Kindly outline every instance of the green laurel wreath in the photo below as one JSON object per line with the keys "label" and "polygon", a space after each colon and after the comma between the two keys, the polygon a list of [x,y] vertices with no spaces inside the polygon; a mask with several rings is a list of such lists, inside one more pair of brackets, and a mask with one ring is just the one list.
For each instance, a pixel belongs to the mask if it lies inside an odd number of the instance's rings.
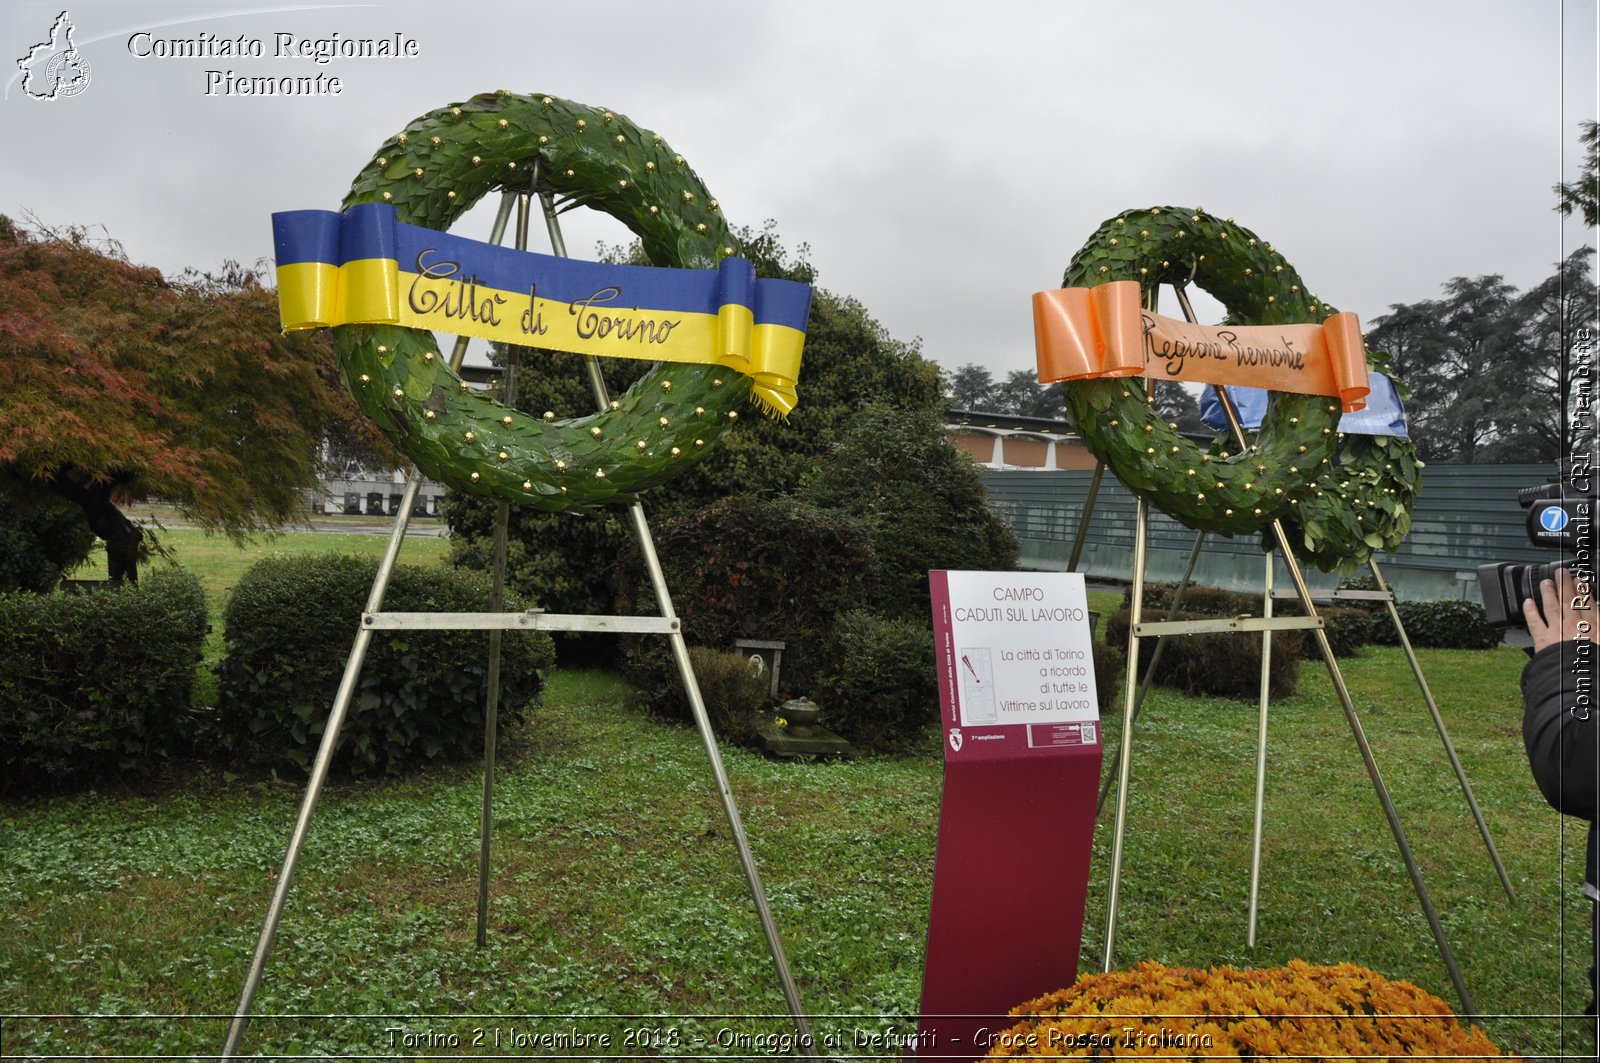
{"label": "green laurel wreath", "polygon": [[[1244,450],[1221,440],[1206,450],[1181,435],[1149,406],[1142,383],[1121,378],[1065,382],[1063,392],[1088,448],[1134,492],[1190,528],[1229,536],[1259,532],[1281,519],[1298,556],[1324,570],[1351,569],[1379,549],[1393,549],[1410,528],[1409,507],[1419,487],[1421,464],[1409,439],[1389,436],[1344,436],[1338,432],[1339,405],[1329,397],[1273,392],[1256,436]],[[1291,264],[1249,230],[1196,209],[1155,207],[1122,214],[1103,223],[1066,267],[1063,287],[1087,287],[1118,280],[1137,280],[1147,295],[1158,285],[1193,283],[1222,303],[1232,324],[1282,324],[1320,322],[1337,311],[1310,291]]]}
{"label": "green laurel wreath", "polygon": [[[470,389],[441,356],[432,332],[420,329],[351,325],[335,328],[335,350],[342,379],[360,408],[422,472],[456,489],[553,512],[625,500],[670,478],[714,444],[749,395],[752,380],[720,366],[659,363],[600,413],[576,418],[531,417]],[[718,204],[685,161],[658,135],[639,128],[622,115],[548,96],[518,95],[500,91],[426,113],[383,144],[355,180],[344,203],[393,202],[400,221],[443,231],[488,192],[505,188],[550,192],[602,211],[627,224],[655,265],[710,269],[737,247]]]}

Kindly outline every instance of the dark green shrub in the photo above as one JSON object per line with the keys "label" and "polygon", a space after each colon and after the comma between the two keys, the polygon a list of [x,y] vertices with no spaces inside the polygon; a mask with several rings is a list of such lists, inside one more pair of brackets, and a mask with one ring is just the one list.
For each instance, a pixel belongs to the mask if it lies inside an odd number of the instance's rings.
{"label": "dark green shrub", "polygon": [[931,626],[856,610],[841,615],[834,629],[827,656],[833,665],[821,676],[814,699],[821,707],[821,723],[862,749],[898,749],[912,740],[925,727],[939,722],[939,700]]}
{"label": "dark green shrub", "polygon": [[1092,646],[1098,708],[1102,718],[1116,711],[1120,711],[1121,705],[1118,699],[1125,678],[1126,656],[1125,643],[1113,645],[1104,641],[1095,641]]}
{"label": "dark green shrub", "polygon": [[[1185,591],[1182,602],[1183,612],[1208,616],[1261,616],[1263,603],[1260,595],[1200,586],[1189,586]],[[1360,646],[1369,643],[1371,615],[1363,608],[1333,607],[1318,605],[1318,615],[1324,618],[1324,627],[1335,657],[1354,657]],[[1147,622],[1165,619],[1176,591],[1176,584],[1147,584],[1145,588],[1145,608],[1143,619]],[[1320,660],[1321,655],[1316,636],[1309,630],[1298,632],[1297,652],[1305,659]],[[1279,599],[1274,601],[1274,616],[1301,616],[1305,614],[1298,599]],[[1278,640],[1286,633],[1277,631],[1274,635],[1274,654],[1289,644]],[[1131,603],[1133,590],[1129,586],[1123,594],[1124,607]]]}
{"label": "dark green shrub", "polygon": [[[1378,589],[1376,580],[1369,576],[1350,575],[1341,579],[1339,583],[1339,590],[1349,590],[1374,591]],[[1375,601],[1361,607],[1365,608],[1374,607],[1381,608],[1382,603]]]}
{"label": "dark green shrub", "polygon": [[[1409,640],[1414,648],[1487,649],[1500,645],[1504,638],[1505,630],[1491,626],[1481,605],[1461,600],[1441,600],[1425,602],[1398,602],[1396,607]],[[1385,625],[1393,632],[1393,623]],[[1390,641],[1398,642],[1397,636]]]}
{"label": "dark green shrub", "polygon": [[[1260,616],[1262,611],[1262,596],[1204,586],[1190,585],[1184,591],[1181,607],[1184,611],[1209,616]],[[1143,621],[1163,620],[1176,593],[1177,584],[1150,583],[1145,585]],[[1131,585],[1124,590],[1123,601],[1124,607],[1131,606],[1133,590]]]}
{"label": "dark green shrub", "polygon": [[[786,642],[780,673],[782,698],[814,693],[819,664],[837,617],[871,599],[876,567],[865,526],[853,517],[809,506],[793,499],[734,496],[684,517],[664,522],[656,530],[655,540],[665,576],[686,636],[692,644],[732,650],[736,638],[779,640]],[[687,706],[664,640],[658,636],[636,636],[627,641],[628,674],[651,709],[671,718],[686,718]],[[634,593],[623,610],[654,615],[655,603],[636,547],[630,548],[622,564]]]}
{"label": "dark green shrub", "polygon": [[[29,591],[45,594],[56,587],[64,574],[86,560],[97,540],[80,508],[41,493],[10,492],[0,489],[0,591]],[[4,474],[0,474],[0,488],[4,487]]]}
{"label": "dark green shrub", "polygon": [[[266,766],[308,769],[315,755],[377,568],[376,559],[336,556],[266,558],[249,569],[234,590],[225,614],[226,655],[218,667],[220,720],[225,742],[239,758]],[[396,773],[434,760],[470,757],[482,752],[489,643],[483,631],[375,631],[343,729],[335,767],[354,773]],[[383,604],[386,611],[488,612],[492,590],[484,574],[438,567],[396,567]],[[503,635],[499,719],[503,723],[520,720],[525,705],[541,691],[541,669],[554,659],[549,637],[542,633],[508,631]],[[504,611],[520,611],[528,606],[509,594]]]}
{"label": "dark green shrub", "polygon": [[[1335,657],[1345,658],[1357,656],[1361,647],[1370,641],[1372,622],[1370,616],[1363,610],[1337,606],[1327,606],[1318,608],[1318,614],[1324,619],[1324,629]],[[1313,634],[1308,631],[1303,633],[1303,657],[1320,660],[1320,650]]]}
{"label": "dark green shrub", "polygon": [[[1210,632],[1167,637],[1155,682],[1188,693],[1255,699],[1259,692],[1261,657],[1261,634],[1257,632]],[[1296,691],[1301,651],[1302,632],[1293,629],[1273,632],[1269,689],[1270,697],[1287,697]],[[1124,608],[1107,619],[1105,640],[1112,645],[1126,646],[1130,621],[1130,612]],[[1144,674],[1156,646],[1155,638],[1140,639],[1140,676]],[[1179,620],[1204,619],[1200,614],[1180,612]]]}
{"label": "dark green shrub", "polygon": [[739,745],[750,745],[754,740],[759,722],[759,715],[768,698],[769,680],[766,671],[757,667],[746,657],[736,652],[705,647],[690,647],[689,658],[714,732]]}
{"label": "dark green shrub", "polygon": [[[1335,658],[1347,658],[1356,656],[1361,646],[1369,644],[1373,619],[1365,609],[1340,606],[1318,605],[1317,612],[1324,622],[1324,630]],[[1304,659],[1321,661],[1321,652],[1314,632],[1308,629],[1301,632],[1301,654]],[[1287,600],[1275,603],[1276,614],[1284,616],[1304,616],[1299,600]]]}
{"label": "dark green shrub", "polygon": [[[1398,638],[1385,601],[1353,599],[1343,603],[1346,607],[1359,611],[1365,616],[1367,624],[1363,642],[1368,645],[1398,645]],[[1351,576],[1343,579],[1339,584],[1341,590],[1376,591],[1378,586],[1371,576]]]}
{"label": "dark green shrub", "polygon": [[[1491,626],[1481,605],[1460,600],[1414,601],[1396,600],[1395,607],[1410,642],[1416,648],[1446,648],[1469,649],[1493,648],[1503,641],[1505,630]],[[1366,639],[1369,644],[1399,646],[1399,637],[1385,603],[1380,600],[1355,604],[1370,618]],[[1341,583],[1341,589],[1377,590],[1376,582],[1371,577],[1351,577]]]}
{"label": "dark green shrub", "polygon": [[[507,586],[530,593],[536,588],[538,600],[553,612],[599,614],[614,613],[616,605],[617,558],[624,549],[635,546],[624,512],[614,507],[593,512],[551,514],[515,506],[510,517],[512,532],[507,541]],[[493,501],[454,492],[447,496],[442,509],[451,529],[451,564],[468,570],[493,571],[493,533],[496,505]],[[604,655],[616,653],[616,637],[558,633],[557,644],[563,663],[608,666]],[[651,509],[651,520],[659,525],[659,515]]]}
{"label": "dark green shrub", "polygon": [[930,411],[895,409],[879,406],[863,410],[850,421],[844,437],[799,496],[815,506],[843,511],[864,519],[871,532],[870,542],[879,564],[879,587],[871,608],[882,615],[926,622],[930,614],[928,571],[932,569],[1007,571],[1015,569],[1019,544],[1007,525],[989,509],[985,485],[970,457],[948,441],[940,416]]}
{"label": "dark green shrub", "polygon": [[197,720],[191,706],[191,693],[208,625],[204,595],[197,577],[177,569],[157,568],[138,584],[74,595],[0,594],[0,789],[90,785],[110,774],[131,781],[151,775],[166,758],[188,752]]}

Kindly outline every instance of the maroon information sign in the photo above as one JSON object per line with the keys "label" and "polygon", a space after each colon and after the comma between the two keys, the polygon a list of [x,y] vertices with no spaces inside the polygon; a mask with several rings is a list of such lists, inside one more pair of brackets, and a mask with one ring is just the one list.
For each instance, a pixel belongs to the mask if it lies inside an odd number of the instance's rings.
{"label": "maroon information sign", "polygon": [[919,1030],[917,1057],[974,1059],[1000,1042],[1009,1010],[1034,997],[1068,986],[1076,978],[1101,758],[1090,630],[1083,577],[1079,574],[934,571],[930,579],[945,757],[945,770]]}

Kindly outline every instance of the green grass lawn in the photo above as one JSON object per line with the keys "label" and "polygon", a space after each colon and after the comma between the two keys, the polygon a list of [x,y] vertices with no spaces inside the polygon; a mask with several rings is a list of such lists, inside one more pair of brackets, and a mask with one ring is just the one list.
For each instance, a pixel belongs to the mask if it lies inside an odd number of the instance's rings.
{"label": "green grass lawn", "polygon": [[[340,782],[326,791],[256,1004],[246,1052],[412,1057],[511,1054],[519,1036],[578,1028],[612,1033],[613,1056],[740,1054],[714,1049],[718,1030],[781,1030],[786,1011],[696,734],[643,717],[625,685],[605,673],[557,672],[529,723],[502,745],[488,946],[473,943],[481,768],[469,764],[390,781]],[[235,1004],[302,790],[300,783],[197,772],[184,786],[148,796],[108,793],[0,805],[0,999],[5,1018],[3,1054],[216,1054]],[[1209,966],[1356,961],[1457,1002],[1324,670],[1304,663],[1299,693],[1272,705],[1261,920],[1257,947],[1245,946],[1256,721],[1255,703],[1153,693],[1137,732],[1116,960]],[[1344,672],[1488,1032],[1505,1049],[1530,1056],[1593,1052],[1593,1041],[1553,1016],[1582,1009],[1588,924],[1580,893],[1584,832],[1546,808],[1532,784],[1520,745],[1519,651],[1422,651],[1423,664],[1519,896],[1506,900],[1400,651],[1368,647]],[[835,763],[775,763],[736,748],[723,752],[799,987],[819,1034],[914,1022],[919,993],[942,772],[935,738],[920,756]],[[1099,966],[1112,817],[1108,807],[1096,835],[1081,969]],[[973,853],[1003,871],[1027,854]],[[664,1035],[624,1047],[625,1029]],[[1106,754],[1117,747],[1119,720],[1107,719]]]}
{"label": "green grass lawn", "polygon": [[[213,609],[220,611],[230,591],[249,566],[266,554],[278,553],[291,555],[341,553],[378,557],[384,552],[389,535],[330,532],[297,532],[259,537],[241,547],[227,537],[192,528],[174,527],[159,532],[159,541],[172,552],[174,562],[197,575]],[[398,558],[402,563],[427,564],[442,560],[449,552],[449,539],[409,533]],[[104,553],[98,551],[84,567],[72,573],[72,577],[90,580],[106,578]],[[153,567],[168,563],[158,558],[151,561]]]}

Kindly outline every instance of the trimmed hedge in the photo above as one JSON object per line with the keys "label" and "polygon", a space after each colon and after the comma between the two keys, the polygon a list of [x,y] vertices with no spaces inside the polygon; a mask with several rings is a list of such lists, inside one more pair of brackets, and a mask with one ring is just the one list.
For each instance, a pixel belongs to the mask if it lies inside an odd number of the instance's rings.
{"label": "trimmed hedge", "polygon": [[[1335,657],[1344,658],[1356,656],[1360,647],[1370,642],[1371,618],[1365,609],[1325,605],[1318,605],[1317,614],[1324,619],[1324,629]],[[1262,605],[1261,595],[1201,586],[1190,586],[1185,591],[1182,604],[1185,611],[1210,616],[1261,616]],[[1173,584],[1147,584],[1145,591],[1145,620],[1162,620],[1170,606],[1177,587]],[[1320,660],[1321,654],[1315,635],[1309,630],[1300,631],[1298,651],[1303,659]],[[1274,600],[1274,616],[1303,616],[1304,612],[1298,599]],[[1132,590],[1130,586],[1124,593],[1124,606],[1132,602]],[[1275,653],[1282,633],[1278,631],[1274,636]]]}
{"label": "trimmed hedge", "polygon": [[1092,643],[1098,709],[1102,718],[1121,709],[1120,696],[1124,679],[1126,660],[1125,643],[1111,644],[1103,640]]}
{"label": "trimmed hedge", "polygon": [[[1261,616],[1262,596],[1191,584],[1185,589],[1182,601],[1182,610],[1207,616]],[[1176,593],[1177,585],[1168,583],[1147,583],[1144,588],[1144,620],[1164,620]],[[1125,608],[1131,606],[1134,588],[1130,585],[1124,589],[1123,604]]]}
{"label": "trimmed hedge", "polygon": [[[1476,603],[1458,600],[1410,601],[1396,600],[1395,607],[1413,648],[1478,649],[1494,648],[1503,642],[1506,630],[1490,625],[1483,607]],[[1399,639],[1384,602],[1372,601],[1357,606],[1368,618],[1367,643],[1377,645],[1398,646]],[[1376,582],[1369,577],[1353,577],[1341,582],[1344,589],[1376,590]]]}
{"label": "trimmed hedge", "polygon": [[[1335,658],[1347,658],[1357,656],[1361,646],[1368,644],[1371,640],[1372,625],[1369,616],[1362,610],[1345,607],[1319,606],[1318,614],[1324,621],[1324,630]],[[1321,660],[1321,654],[1314,635],[1308,631],[1303,634],[1302,655],[1308,659]],[[1283,615],[1299,615],[1298,603],[1289,603],[1293,608],[1283,610]]]}
{"label": "trimmed hedge", "polygon": [[91,785],[112,774],[130,782],[151,776],[169,757],[190,751],[198,721],[191,704],[192,689],[209,623],[200,581],[190,573],[164,567],[150,571],[140,583],[72,595],[0,594],[0,789],[17,790]]}
{"label": "trimmed hedge", "polygon": [[[1361,646],[1370,644],[1374,620],[1364,609],[1318,604],[1316,613],[1324,620],[1324,630],[1335,658],[1347,658],[1357,656]],[[1303,659],[1321,661],[1321,654],[1315,634],[1309,629],[1302,632],[1301,653]],[[1275,603],[1275,616],[1302,616],[1303,611],[1298,600],[1290,600]]]}
{"label": "trimmed hedge", "polygon": [[[1396,607],[1410,641],[1415,648],[1486,649],[1501,645],[1506,630],[1490,625],[1483,607],[1476,603],[1458,600],[1439,600],[1424,602],[1397,602]],[[1399,644],[1392,623],[1373,624],[1376,630],[1386,629],[1386,641],[1390,644]]]}
{"label": "trimmed hedge", "polygon": [[940,709],[931,626],[857,610],[841,615],[831,637],[827,657],[834,665],[820,677],[815,698],[821,708],[822,724],[863,749],[890,750],[908,743],[924,728],[938,723]]}
{"label": "trimmed hedge", "polygon": [[[1252,699],[1259,695],[1261,651],[1260,632],[1209,632],[1168,637],[1156,675],[1157,683],[1188,693]],[[1296,692],[1302,644],[1302,632],[1294,629],[1274,632],[1268,692],[1273,697],[1286,697]],[[1109,645],[1126,647],[1130,622],[1130,610],[1121,609],[1106,620],[1105,640]],[[1140,675],[1144,674],[1156,646],[1155,638],[1140,639]],[[1202,614],[1180,611],[1178,620],[1206,619]]]}
{"label": "trimmed hedge", "polygon": [[[267,767],[310,769],[378,566],[376,559],[334,556],[269,557],[249,568],[234,590],[225,614],[226,655],[218,666],[220,724],[225,744],[241,759]],[[467,758],[482,753],[489,642],[482,632],[438,631],[375,631],[335,758],[334,768],[352,773],[396,773],[437,760]],[[491,605],[491,584],[486,574],[442,567],[396,566],[383,606],[392,611],[483,612]],[[545,633],[506,631],[503,636],[499,720],[503,724],[520,721],[526,704],[538,696],[543,682],[538,670],[553,663],[552,643]],[[516,595],[507,594],[505,612],[528,608]]]}
{"label": "trimmed hedge", "polygon": [[[1398,638],[1384,602],[1372,600],[1350,600],[1348,604],[1350,608],[1362,614],[1365,619],[1366,628],[1363,634],[1364,644],[1398,646]],[[1369,576],[1351,576],[1342,580],[1339,585],[1341,590],[1353,590],[1372,591],[1377,589],[1376,581]],[[1397,601],[1397,611],[1403,604]]]}

